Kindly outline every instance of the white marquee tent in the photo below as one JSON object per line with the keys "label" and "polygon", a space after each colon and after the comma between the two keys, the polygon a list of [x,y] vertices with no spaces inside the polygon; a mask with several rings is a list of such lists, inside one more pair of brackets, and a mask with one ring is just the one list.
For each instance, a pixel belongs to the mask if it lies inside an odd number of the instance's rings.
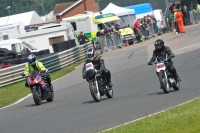
{"label": "white marquee tent", "polygon": [[107,7],[101,11],[103,14],[109,13],[113,13],[118,16],[123,20],[124,20],[124,21],[128,26],[128,23],[131,27],[135,21],[136,17],[135,19],[135,11],[132,9],[128,9],[114,5],[113,3],[109,3]]}
{"label": "white marquee tent", "polygon": [[19,22],[23,22],[24,26],[37,24],[41,23],[45,23],[44,22],[41,18],[35,11],[30,11],[32,12],[29,12],[18,14],[13,15],[5,17],[1,17],[0,20],[0,25],[4,25],[11,24]]}

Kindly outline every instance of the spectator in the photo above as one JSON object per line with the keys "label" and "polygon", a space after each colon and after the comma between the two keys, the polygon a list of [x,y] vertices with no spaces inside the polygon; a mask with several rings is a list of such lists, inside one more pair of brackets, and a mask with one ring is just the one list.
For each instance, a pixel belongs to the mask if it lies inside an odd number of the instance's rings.
{"label": "spectator", "polygon": [[133,28],[134,32],[136,36],[137,41],[139,42],[143,41],[141,39],[140,27],[141,19],[136,19],[138,20],[134,23]]}
{"label": "spectator", "polygon": [[184,4],[183,9],[183,16],[184,24],[186,27],[189,23],[188,19],[188,15],[187,10],[188,10],[186,4]]}
{"label": "spectator", "polygon": [[188,4],[186,5],[187,7],[187,11],[189,26],[191,24],[190,19],[190,12],[191,10]]}
{"label": "spectator", "polygon": [[109,27],[105,27],[105,31],[104,31],[106,38],[107,45],[108,51],[110,49],[111,45],[114,47],[114,45],[113,41],[111,37],[111,31]]}
{"label": "spectator", "polygon": [[148,23],[147,16],[144,16],[143,24],[144,30],[144,34],[147,38],[149,36],[149,32]]}
{"label": "spectator", "polygon": [[84,34],[83,36],[83,32],[80,32],[80,34],[78,38],[78,41],[80,44],[81,45],[86,43],[86,40],[90,41]]}
{"label": "spectator", "polygon": [[173,29],[174,25],[173,27],[174,23],[174,14],[171,12],[170,12],[167,17],[167,21],[170,27],[171,31],[172,33],[173,31]]}
{"label": "spectator", "polygon": [[174,13],[174,22],[176,30],[176,34],[179,34],[179,30],[178,23],[176,17],[176,16],[178,9],[176,9],[176,11]]}
{"label": "spectator", "polygon": [[153,27],[156,34],[158,33],[157,21],[155,17],[153,16],[155,15],[151,15],[152,21],[153,23]]}
{"label": "spectator", "polygon": [[117,31],[119,31],[119,26],[120,25],[116,24],[115,29]]}
{"label": "spectator", "polygon": [[197,18],[200,22],[200,4],[197,4],[196,11],[197,14]]}
{"label": "spectator", "polygon": [[105,30],[103,28],[100,32],[100,36],[105,36]]}
{"label": "spectator", "polygon": [[185,33],[184,30],[184,26],[183,21],[182,17],[183,19],[183,15],[181,11],[179,9],[176,14],[176,19],[178,24],[179,32],[181,33]]}

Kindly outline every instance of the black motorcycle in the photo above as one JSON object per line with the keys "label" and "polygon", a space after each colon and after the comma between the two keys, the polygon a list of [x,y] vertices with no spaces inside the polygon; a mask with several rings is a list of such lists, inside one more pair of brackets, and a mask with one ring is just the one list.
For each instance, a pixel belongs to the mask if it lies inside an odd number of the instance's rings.
{"label": "black motorcycle", "polygon": [[108,87],[106,84],[106,80],[107,81],[105,76],[99,71],[95,69],[93,64],[91,63],[87,63],[86,66],[86,78],[89,83],[89,87],[91,94],[93,98],[96,102],[100,102],[101,98],[101,96],[102,96],[106,95],[108,98],[112,98],[113,96],[113,89]]}

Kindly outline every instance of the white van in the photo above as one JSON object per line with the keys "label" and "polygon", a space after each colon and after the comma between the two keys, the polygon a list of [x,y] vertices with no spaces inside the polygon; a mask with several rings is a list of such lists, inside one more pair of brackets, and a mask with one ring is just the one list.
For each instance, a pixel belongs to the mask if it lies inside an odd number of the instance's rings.
{"label": "white van", "polygon": [[39,50],[38,50],[25,42],[19,39],[9,39],[11,40],[6,40],[0,41],[0,48],[5,48],[11,51],[15,52],[19,55],[26,54],[34,52],[39,52]]}
{"label": "white van", "polygon": [[166,23],[165,18],[161,9],[157,9],[153,11],[154,17],[156,18],[157,22],[158,29],[159,28],[166,28]]}

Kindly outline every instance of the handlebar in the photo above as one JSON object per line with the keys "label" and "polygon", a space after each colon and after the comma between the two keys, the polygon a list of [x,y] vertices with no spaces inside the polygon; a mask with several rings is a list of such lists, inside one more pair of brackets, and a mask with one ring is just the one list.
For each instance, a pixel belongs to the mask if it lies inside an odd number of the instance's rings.
{"label": "handlebar", "polygon": [[164,63],[165,62],[169,60],[170,59],[172,58],[166,58],[165,60],[157,62],[153,62],[152,64]]}

